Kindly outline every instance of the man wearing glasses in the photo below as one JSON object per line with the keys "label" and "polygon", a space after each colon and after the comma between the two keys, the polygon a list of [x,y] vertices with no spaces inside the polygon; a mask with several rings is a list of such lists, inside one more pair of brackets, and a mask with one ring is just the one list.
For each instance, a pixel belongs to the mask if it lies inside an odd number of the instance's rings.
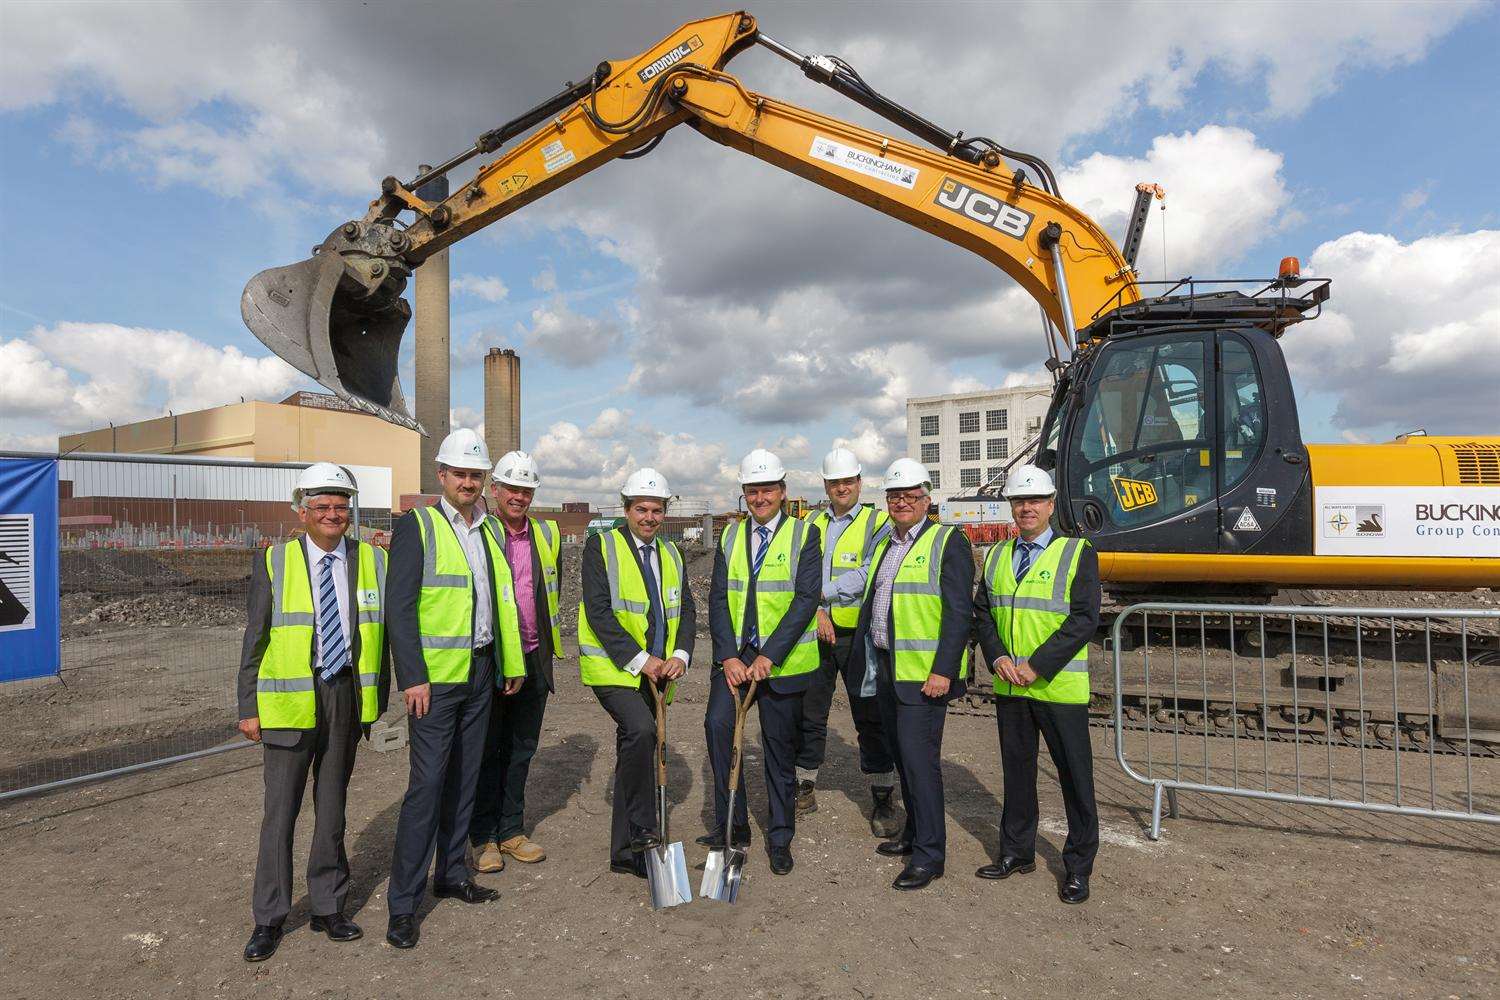
{"label": "man wearing glasses", "polygon": [[888,742],[894,749],[907,817],[901,836],[876,846],[877,853],[908,859],[892,888],[906,891],[922,889],[944,874],[946,839],[941,758],[942,738],[948,702],[966,693],[966,648],[972,625],[973,555],[966,535],[954,528],[929,522],[930,477],[925,467],[910,458],[899,458],[887,470],[884,484],[892,531],[873,551],[851,657],[850,676],[862,676],[861,694],[876,696]]}
{"label": "man wearing glasses", "polygon": [[385,709],[389,683],[389,665],[384,633],[385,551],[344,536],[357,486],[343,468],[323,461],[300,472],[292,500],[305,534],[267,549],[252,562],[247,620],[238,682],[239,730],[247,739],[263,744],[265,797],[252,902],[255,929],[243,952],[246,962],[265,961],[276,952],[291,905],[293,833],[310,769],[313,774],[315,821],[307,867],[312,929],[340,942],[360,938],[363,931],[344,914],[351,877],[344,845],[346,795],[358,739]]}
{"label": "man wearing glasses", "polygon": [[1088,722],[1089,686],[1087,648],[1098,627],[1101,599],[1097,555],[1087,540],[1057,536],[1051,528],[1055,489],[1048,472],[1027,464],[1012,472],[1005,489],[1020,536],[989,551],[976,604],[976,625],[983,654],[993,669],[1004,788],[1000,858],[975,872],[979,878],[1002,879],[1035,871],[1034,844],[1038,820],[1036,783],[1039,732],[1045,740],[1061,783],[1069,831],[1062,855],[1066,873],[1058,898],[1071,905],[1085,902],[1099,839]]}

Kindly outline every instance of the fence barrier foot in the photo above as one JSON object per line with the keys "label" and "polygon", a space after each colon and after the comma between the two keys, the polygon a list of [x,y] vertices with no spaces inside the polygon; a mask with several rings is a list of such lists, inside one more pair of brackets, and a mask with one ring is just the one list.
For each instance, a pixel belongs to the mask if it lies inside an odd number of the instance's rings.
{"label": "fence barrier foot", "polygon": [[1178,802],[1176,789],[1168,787],[1166,791],[1168,807],[1168,817],[1174,819],[1179,819]]}
{"label": "fence barrier foot", "polygon": [[1160,839],[1161,827],[1162,805],[1164,786],[1160,783],[1155,783],[1153,787],[1152,821],[1149,836],[1149,840],[1156,841]]}

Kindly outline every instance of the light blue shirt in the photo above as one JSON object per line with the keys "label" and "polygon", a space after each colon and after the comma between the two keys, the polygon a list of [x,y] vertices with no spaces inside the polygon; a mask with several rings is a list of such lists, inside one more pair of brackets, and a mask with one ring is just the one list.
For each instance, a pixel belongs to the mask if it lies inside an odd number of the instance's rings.
{"label": "light blue shirt", "polygon": [[1013,571],[1018,569],[1023,546],[1030,546],[1030,564],[1035,565],[1042,553],[1054,538],[1054,531],[1049,525],[1044,531],[1034,542],[1028,543],[1023,538],[1017,537],[1013,552]]}
{"label": "light blue shirt", "polygon": [[[843,515],[835,518],[831,514],[823,539],[824,551],[822,604],[825,609],[835,604],[848,605],[863,597],[868,576],[868,563],[846,570],[835,576],[832,569],[832,561],[835,547],[843,532],[849,528],[862,508],[858,503]],[[870,543],[872,547],[890,533],[890,521],[871,535]],[[863,555],[867,559],[870,553],[868,549]]]}

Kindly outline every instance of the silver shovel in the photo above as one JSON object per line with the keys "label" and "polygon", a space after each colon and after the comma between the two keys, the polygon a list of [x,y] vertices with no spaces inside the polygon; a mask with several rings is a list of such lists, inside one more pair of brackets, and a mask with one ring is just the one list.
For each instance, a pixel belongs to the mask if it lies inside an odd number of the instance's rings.
{"label": "silver shovel", "polygon": [[666,783],[665,742],[665,726],[666,704],[660,687],[654,682],[649,682],[655,698],[657,733],[656,753],[657,759],[656,776],[657,818],[661,841],[659,846],[648,848],[646,852],[647,875],[653,911],[691,902],[692,895],[682,842],[669,841]]}
{"label": "silver shovel", "polygon": [[732,766],[729,778],[729,793],[724,835],[724,847],[710,851],[705,864],[703,877],[700,886],[700,896],[733,904],[737,899],[746,857],[745,851],[733,844],[732,833],[735,801],[741,772],[743,732],[744,721],[758,682],[752,680],[744,697],[740,697],[737,689],[731,685],[729,689],[736,702],[736,715],[732,744]]}

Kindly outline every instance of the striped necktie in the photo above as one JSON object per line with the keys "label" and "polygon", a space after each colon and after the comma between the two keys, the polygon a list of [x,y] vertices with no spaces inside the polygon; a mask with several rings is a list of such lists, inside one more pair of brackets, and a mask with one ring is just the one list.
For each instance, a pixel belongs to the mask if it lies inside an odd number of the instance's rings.
{"label": "striped necktie", "polygon": [[342,629],[333,573],[333,566],[337,560],[331,552],[323,556],[320,561],[318,592],[318,633],[320,676],[326,682],[341,672],[348,662],[349,655]]}
{"label": "striped necktie", "polygon": [[[769,546],[770,530],[767,526],[761,525],[756,528],[757,546],[753,561],[752,577],[757,576],[763,564]],[[755,651],[759,651],[758,615],[756,623],[750,630],[747,638],[746,645]]]}
{"label": "striped necktie", "polygon": [[666,658],[666,620],[659,586],[652,562],[651,555],[656,549],[654,541],[638,547],[644,582],[647,591],[652,620],[652,633],[651,646],[648,652],[660,658]]}
{"label": "striped necktie", "polygon": [[1018,581],[1024,577],[1030,567],[1032,560],[1032,553],[1035,543],[1023,541],[1020,544],[1020,553],[1015,575]]}

